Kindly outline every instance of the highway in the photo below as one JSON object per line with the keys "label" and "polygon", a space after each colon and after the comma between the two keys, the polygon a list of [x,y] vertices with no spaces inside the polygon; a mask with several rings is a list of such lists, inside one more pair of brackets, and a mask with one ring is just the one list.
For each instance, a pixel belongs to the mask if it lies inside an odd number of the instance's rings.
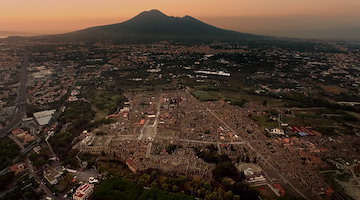
{"label": "highway", "polygon": [[0,137],[3,137],[7,135],[11,130],[15,128],[20,124],[26,113],[25,114],[26,108],[26,96],[27,90],[26,86],[27,78],[27,68],[29,64],[28,56],[26,53],[23,57],[23,60],[21,66],[19,77],[19,86],[16,100],[15,102],[16,108],[11,120],[8,125],[1,130],[0,131]]}

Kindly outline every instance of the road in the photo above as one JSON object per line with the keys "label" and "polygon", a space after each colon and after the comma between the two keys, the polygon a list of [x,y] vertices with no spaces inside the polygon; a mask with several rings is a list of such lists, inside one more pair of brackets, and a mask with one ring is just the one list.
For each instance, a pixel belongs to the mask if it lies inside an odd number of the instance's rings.
{"label": "road", "polygon": [[7,194],[12,192],[16,190],[16,189],[19,187],[15,186],[11,188],[1,192],[0,195],[0,199],[7,195]]}
{"label": "road", "polygon": [[[162,97],[162,93],[160,93],[159,101],[157,105],[157,111],[155,117],[156,118],[148,118],[142,128],[138,137],[138,140],[145,139],[154,140],[154,139],[157,135],[157,127],[159,120],[161,103]],[[151,122],[152,122],[152,124],[148,124]]]}
{"label": "road", "polygon": [[[271,164],[268,160],[255,149],[251,143],[247,142],[246,143],[246,145],[252,150],[257,153],[257,156],[261,158],[267,165],[271,167],[274,172],[276,172],[278,176],[303,198],[308,200],[307,196],[304,194],[289,181]],[[234,133],[236,133],[232,128],[216,115],[213,111],[208,108],[207,109],[211,114],[212,115],[226,127],[231,131]],[[239,138],[243,141],[247,141],[243,138],[242,138],[239,136]],[[241,134],[237,134],[239,135]]]}
{"label": "road", "polygon": [[8,125],[0,131],[0,137],[3,137],[7,135],[11,130],[15,128],[20,124],[26,113],[25,114],[26,108],[26,92],[27,72],[27,68],[29,64],[28,56],[26,53],[23,58],[23,60],[21,66],[19,78],[19,86],[17,96],[17,98],[15,102],[16,106],[15,112],[12,117],[12,119]]}
{"label": "road", "polygon": [[[148,158],[150,157],[152,145],[152,141],[154,140],[157,135],[157,127],[159,119],[160,113],[161,104],[162,100],[162,90],[160,93],[159,101],[157,105],[157,110],[154,121],[152,125],[148,125],[148,123],[146,123],[147,128],[146,126],[145,131],[148,132],[144,135],[148,134],[149,135],[148,138],[149,140],[150,138],[151,142],[149,142],[147,147],[146,156]],[[145,128],[145,125],[144,126]]]}
{"label": "road", "polygon": [[355,170],[350,169],[355,166],[357,166],[355,164],[351,166],[350,167],[346,165],[345,166],[351,173],[353,177],[357,184],[358,185],[360,185],[360,182],[357,176],[354,171]]}
{"label": "road", "polygon": [[[48,124],[51,124],[57,120],[62,112],[63,108],[64,110],[65,105],[67,102],[68,96],[66,99],[59,108],[59,110],[57,112],[53,117],[50,123]],[[75,86],[77,82],[80,75],[81,75],[82,69],[80,68],[78,73],[73,83],[70,87],[70,89],[69,89],[68,93],[69,95]]]}
{"label": "road", "polygon": [[43,190],[47,196],[52,197],[50,198],[55,198],[53,194],[50,190],[43,182],[41,178],[35,173],[34,168],[31,162],[28,157],[28,155],[25,160],[26,163],[28,168],[29,173],[31,174],[39,185],[39,188]]}
{"label": "road", "polygon": [[138,140],[140,140],[144,138],[144,131],[146,128],[147,126],[148,128],[148,124],[150,120],[148,119],[147,119],[142,128],[140,131],[140,135],[138,136]]}
{"label": "road", "polygon": [[18,145],[22,152],[25,150],[24,146],[20,140],[12,134],[9,134],[8,138],[9,137],[11,139]]}
{"label": "road", "polygon": [[130,103],[130,110],[132,110],[132,106],[133,104],[131,99],[125,94],[123,94],[128,100]]}
{"label": "road", "polygon": [[[267,141],[272,141],[270,140],[259,140],[243,141],[222,141],[216,142],[204,140],[197,140],[181,139],[173,139],[176,141],[192,143],[205,144],[212,144],[216,143],[221,144],[229,144],[238,145],[252,143]],[[172,139],[174,138],[168,137],[162,137],[160,138],[167,139]]]}

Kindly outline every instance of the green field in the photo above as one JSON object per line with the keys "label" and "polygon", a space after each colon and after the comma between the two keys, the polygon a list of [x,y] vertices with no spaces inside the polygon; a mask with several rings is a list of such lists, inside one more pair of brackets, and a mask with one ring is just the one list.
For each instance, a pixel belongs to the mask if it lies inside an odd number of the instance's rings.
{"label": "green field", "polygon": [[280,106],[284,106],[286,103],[273,98],[263,96],[259,95],[254,95],[245,93],[229,92],[208,91],[206,90],[191,90],[191,92],[198,100],[203,101],[216,101],[222,99],[226,101],[229,101],[235,104],[239,103],[248,102],[258,102],[262,103],[266,101],[268,106],[273,106],[277,107]]}
{"label": "green field", "polygon": [[278,122],[276,121],[271,120],[269,117],[270,116],[264,115],[252,115],[251,118],[253,120],[259,125],[264,128],[269,128],[267,129],[274,128],[278,127]]}
{"label": "green field", "polygon": [[112,114],[120,107],[121,108],[122,107],[124,102],[127,101],[126,97],[125,97],[121,94],[116,93],[116,92],[104,89],[91,89],[93,90],[88,90],[85,95],[88,100],[92,103],[92,110],[96,112],[95,116],[95,120],[100,120],[106,117],[107,115]]}

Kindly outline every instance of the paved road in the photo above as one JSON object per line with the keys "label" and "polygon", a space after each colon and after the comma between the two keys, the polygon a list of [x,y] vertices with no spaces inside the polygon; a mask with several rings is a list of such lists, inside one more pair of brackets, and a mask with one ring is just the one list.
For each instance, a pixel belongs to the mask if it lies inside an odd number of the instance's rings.
{"label": "paved road", "polygon": [[[278,176],[303,198],[308,200],[307,196],[304,194],[289,181],[269,162],[266,158],[262,155],[248,142],[245,144],[252,150],[257,153],[258,158],[259,157],[265,162],[276,172]],[[231,131],[234,133],[236,133],[234,130],[221,119],[211,110],[208,108],[206,109],[218,120]],[[239,136],[240,139],[244,141],[247,141],[243,138],[242,138]],[[237,134],[239,135],[241,134]]]}
{"label": "paved road", "polygon": [[151,134],[149,138],[150,138],[151,142],[148,144],[146,153],[146,157],[149,158],[151,153],[152,143],[152,142],[155,138],[157,135],[157,127],[159,120],[161,103],[162,99],[162,90],[160,93],[159,101],[157,105],[157,111],[153,124],[148,126],[146,130],[149,130],[148,134],[149,133]]}
{"label": "paved road", "polygon": [[16,109],[14,114],[13,115],[12,119],[8,125],[0,131],[0,137],[3,137],[7,135],[9,131],[10,131],[18,126],[21,122],[25,115],[26,105],[26,92],[27,72],[27,68],[29,64],[28,58],[28,54],[25,54],[22,61],[20,73],[19,78],[20,84],[18,90],[17,98],[15,102],[16,104]]}
{"label": "paved road", "polygon": [[147,119],[140,132],[140,135],[138,136],[138,140],[145,139],[153,140],[157,135],[157,127],[159,120],[161,103],[162,97],[162,93],[160,93],[160,96],[159,101],[157,105],[157,111],[155,117],[156,118],[151,119]]}
{"label": "paved road", "polygon": [[[217,142],[205,140],[201,140],[183,139],[177,139],[170,137],[161,137],[159,138],[165,139],[169,139],[169,140],[173,139],[175,141],[187,142],[191,143],[208,144],[213,144]],[[221,141],[217,143],[222,144],[231,144],[238,145],[252,143],[268,141],[270,142],[273,140],[269,139],[267,140],[259,140],[241,141]]]}
{"label": "paved road", "polygon": [[[51,122],[56,122],[56,121],[59,117],[62,112],[63,108],[64,109],[66,102],[67,104],[67,100],[69,96],[70,95],[68,95],[66,99],[59,108],[59,109],[55,115],[53,117],[50,123],[49,124],[53,123]],[[78,73],[73,83],[70,87],[69,92],[68,90],[68,94],[70,94],[73,89],[75,86],[77,82],[79,77],[80,77],[82,70],[81,68],[80,68]]]}
{"label": "paved road", "polygon": [[[148,125],[148,124],[150,120],[148,119],[147,119],[144,124],[141,130],[140,131],[140,135],[138,136],[138,140],[140,140],[144,138],[144,131],[147,131],[145,130]],[[147,139],[146,137],[145,139]]]}
{"label": "paved road", "polygon": [[133,104],[131,99],[125,94],[123,94],[128,100],[130,103],[130,110],[132,110],[132,106]]}
{"label": "paved road", "polygon": [[25,150],[24,146],[20,140],[15,136],[12,134],[10,134],[7,136],[11,139],[18,145],[22,152]]}
{"label": "paved road", "polygon": [[16,186],[14,187],[13,187],[4,191],[3,190],[0,194],[0,199],[4,197],[9,193],[13,192],[14,191],[19,187]]}
{"label": "paved road", "polygon": [[35,173],[34,168],[31,162],[28,157],[28,155],[25,160],[26,163],[28,168],[29,173],[31,174],[39,185],[40,189],[42,189],[45,193],[48,196],[52,198],[54,198],[54,196],[52,192],[50,190],[43,182],[41,178]]}

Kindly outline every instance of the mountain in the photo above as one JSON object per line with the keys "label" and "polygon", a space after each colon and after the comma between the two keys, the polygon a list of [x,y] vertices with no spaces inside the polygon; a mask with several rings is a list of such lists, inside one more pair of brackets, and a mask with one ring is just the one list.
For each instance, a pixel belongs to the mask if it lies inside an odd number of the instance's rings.
{"label": "mountain", "polygon": [[141,13],[130,20],[120,23],[102,26],[98,26],[56,36],[58,37],[62,37],[78,39],[99,40],[154,40],[175,39],[185,40],[189,39],[194,40],[194,39],[201,40],[232,40],[255,39],[263,36],[260,36],[244,33],[221,29],[202,22],[190,16],[178,17],[167,16],[158,10],[149,10]]}
{"label": "mountain", "polygon": [[11,36],[32,36],[37,34],[24,32],[7,31],[1,31],[0,29],[0,38],[5,38]]}

